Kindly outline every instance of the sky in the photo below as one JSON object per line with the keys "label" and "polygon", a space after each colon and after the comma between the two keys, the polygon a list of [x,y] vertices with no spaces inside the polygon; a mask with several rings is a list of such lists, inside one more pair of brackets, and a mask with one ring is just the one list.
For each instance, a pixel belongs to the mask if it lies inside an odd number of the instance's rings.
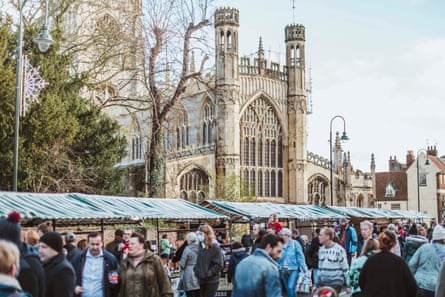
{"label": "sky", "polygon": [[[405,163],[407,151],[412,150],[416,154],[430,146],[437,146],[439,155],[445,155],[445,77],[442,73],[445,69],[445,0],[295,0],[295,10],[292,0],[217,0],[217,6],[238,8],[240,15],[239,40],[240,56],[249,55],[257,51],[259,39],[261,35],[268,60],[283,60],[285,51],[284,40],[284,28],[287,24],[296,23],[303,24],[306,29],[306,63],[312,74],[312,114],[308,115],[307,127],[308,133],[308,150],[329,159],[329,146],[330,122],[334,116],[341,115],[345,120],[349,141],[343,143],[344,150],[349,151],[353,168],[370,172],[371,153],[375,155],[376,171],[387,171],[389,156],[396,156],[400,162]],[[332,123],[332,132],[343,130],[343,122],[337,117]]]}

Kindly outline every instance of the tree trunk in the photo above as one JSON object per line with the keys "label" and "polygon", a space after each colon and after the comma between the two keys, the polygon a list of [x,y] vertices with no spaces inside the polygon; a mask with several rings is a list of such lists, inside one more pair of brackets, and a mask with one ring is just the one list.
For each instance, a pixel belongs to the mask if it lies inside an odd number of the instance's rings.
{"label": "tree trunk", "polygon": [[152,132],[146,159],[146,183],[145,190],[147,197],[152,197],[159,198],[164,197],[164,193],[163,172],[164,168],[163,149],[163,134],[162,130],[155,123],[152,128]]}

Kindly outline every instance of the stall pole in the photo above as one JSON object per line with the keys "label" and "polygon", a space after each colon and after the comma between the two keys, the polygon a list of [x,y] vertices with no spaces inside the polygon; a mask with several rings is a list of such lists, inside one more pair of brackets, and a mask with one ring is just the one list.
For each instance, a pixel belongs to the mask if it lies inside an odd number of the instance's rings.
{"label": "stall pole", "polygon": [[104,225],[104,221],[102,218],[100,222],[102,236],[103,238],[103,240],[105,240]]}
{"label": "stall pole", "polygon": [[156,218],[156,230],[157,242],[157,246],[158,256],[160,252],[160,244],[159,229],[159,220],[160,219]]}

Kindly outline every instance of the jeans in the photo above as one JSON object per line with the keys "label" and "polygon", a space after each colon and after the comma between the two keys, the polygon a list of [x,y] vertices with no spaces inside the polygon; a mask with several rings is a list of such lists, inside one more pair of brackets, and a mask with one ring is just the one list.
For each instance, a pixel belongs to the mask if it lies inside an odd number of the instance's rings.
{"label": "jeans", "polygon": [[288,270],[288,271],[281,273],[281,278],[283,285],[285,288],[288,297],[296,297],[296,286],[299,274],[299,270]]}
{"label": "jeans", "polygon": [[312,271],[312,283],[315,284],[316,284],[318,275],[318,268],[313,268]]}

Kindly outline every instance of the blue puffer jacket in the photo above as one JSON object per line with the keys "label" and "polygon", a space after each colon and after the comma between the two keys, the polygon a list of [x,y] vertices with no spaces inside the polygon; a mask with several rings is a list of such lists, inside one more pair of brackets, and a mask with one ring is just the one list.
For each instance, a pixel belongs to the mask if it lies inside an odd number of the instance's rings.
{"label": "blue puffer jacket", "polygon": [[287,245],[283,246],[282,257],[278,261],[279,268],[282,269],[286,265],[288,270],[297,270],[301,269],[302,271],[306,271],[307,269],[303,252],[300,244],[296,241],[290,238]]}
{"label": "blue puffer jacket", "polygon": [[[414,276],[419,287],[423,289],[431,291],[435,291],[435,289],[440,269],[442,262],[439,256],[440,253],[445,257],[445,244],[432,243],[422,245],[415,253],[409,262],[409,266]],[[438,253],[436,250],[435,245],[440,252]]]}
{"label": "blue puffer jacket", "polygon": [[235,272],[233,289],[232,293],[232,297],[281,297],[282,294],[280,278],[277,264],[267,253],[264,249],[257,248],[253,254],[243,260],[238,264]]}

